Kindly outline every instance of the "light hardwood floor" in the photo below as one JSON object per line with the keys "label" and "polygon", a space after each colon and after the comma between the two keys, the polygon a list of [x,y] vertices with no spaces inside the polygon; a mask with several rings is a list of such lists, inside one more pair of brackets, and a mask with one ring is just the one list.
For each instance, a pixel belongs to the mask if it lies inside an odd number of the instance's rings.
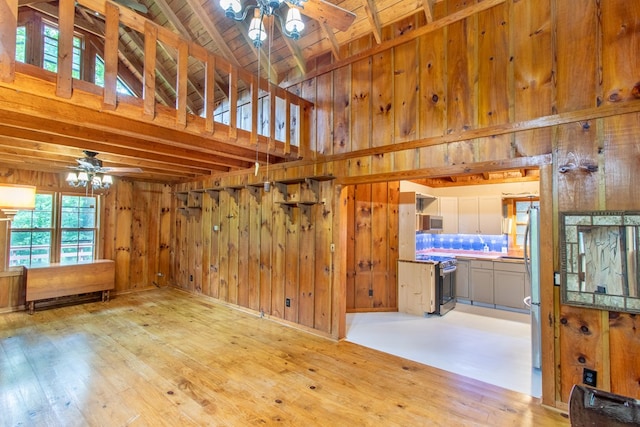
{"label": "light hardwood floor", "polygon": [[347,342],[336,342],[309,334],[220,305],[209,299],[170,289],[157,290],[118,296],[107,303],[98,302],[40,311],[31,316],[23,312],[0,315],[0,424],[9,426],[122,425],[225,425],[364,426],[565,426],[569,424],[565,415],[540,407],[537,399],[443,371]]}

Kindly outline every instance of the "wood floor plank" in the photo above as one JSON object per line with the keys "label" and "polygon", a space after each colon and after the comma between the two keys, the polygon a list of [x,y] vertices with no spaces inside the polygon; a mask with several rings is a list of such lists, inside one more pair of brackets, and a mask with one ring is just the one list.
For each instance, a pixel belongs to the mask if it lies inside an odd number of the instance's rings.
{"label": "wood floor plank", "polygon": [[98,302],[37,311],[32,317],[23,312],[0,315],[0,409],[3,425],[214,425],[218,426],[257,425],[331,426],[366,425],[402,426],[415,425],[444,426],[569,426],[565,415],[540,406],[537,399],[350,343],[332,341],[224,306],[209,298],[172,289],[155,289],[150,291],[118,296],[107,303]]}

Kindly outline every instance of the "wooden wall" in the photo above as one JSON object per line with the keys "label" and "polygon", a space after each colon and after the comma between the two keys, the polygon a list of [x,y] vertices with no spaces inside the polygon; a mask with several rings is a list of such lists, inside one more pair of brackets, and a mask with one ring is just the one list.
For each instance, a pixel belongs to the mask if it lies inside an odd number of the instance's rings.
{"label": "wooden wall", "polygon": [[[418,170],[426,176],[436,176],[443,171],[463,173],[479,164],[498,168],[530,161],[550,167],[548,188],[554,248],[557,248],[557,212],[591,209],[640,209],[640,180],[634,172],[638,165],[640,76],[640,4],[625,0],[511,0],[383,50],[369,37],[341,47],[343,57],[370,51],[328,72],[319,71],[332,61],[329,56],[317,59],[309,68],[310,78],[290,81],[291,89],[314,102],[312,143],[318,154],[312,171],[291,165],[286,172],[289,176],[311,175],[316,171],[335,174],[338,184],[358,184],[347,188],[344,206],[333,206],[324,232],[316,224],[319,207],[291,212],[275,205],[272,196],[253,199],[246,188],[236,195],[219,192],[219,200],[207,201],[222,230],[204,249],[210,262],[209,282],[200,288],[185,279],[192,273],[180,274],[180,286],[323,331],[335,331],[317,323],[318,307],[334,312],[343,291],[347,309],[393,309],[395,305],[393,209],[396,181]],[[582,368],[597,369],[600,388],[640,398],[640,369],[635,361],[640,352],[640,338],[636,332],[636,316],[563,306],[556,291],[554,308],[546,307],[553,318],[548,319],[555,330],[555,363],[545,367],[552,377],[545,403],[562,407],[573,384],[582,382]],[[317,275],[329,265],[317,259],[340,227],[346,229],[346,243],[337,256],[346,257],[345,278]],[[198,244],[198,231],[191,230],[190,221],[197,222],[194,230],[204,230],[205,241],[210,227],[206,203],[201,218],[178,219],[175,239]],[[407,35],[410,29],[423,25],[424,16],[420,13],[383,30],[383,42]],[[479,2],[450,0],[435,3],[436,19]],[[187,248],[175,265],[196,272],[199,263],[188,261]],[[313,252],[315,242],[314,278],[305,277],[307,254]],[[327,185],[327,198],[336,201],[341,185]],[[548,271],[560,269],[557,250],[549,258]],[[243,239],[249,239],[248,265],[243,264]],[[344,223],[335,221],[338,207],[347,211]],[[562,175],[557,166],[576,165],[572,171]],[[283,308],[283,298],[294,297],[292,309]],[[264,280],[270,280],[270,298],[264,298]],[[262,292],[256,301],[239,296],[256,292]],[[311,279],[315,293],[301,292]],[[311,243],[306,236],[308,227],[316,227]],[[387,176],[390,183],[371,185]],[[243,273],[255,278],[245,285]],[[344,278],[344,290],[335,284]],[[306,297],[314,300],[313,304],[302,303]],[[273,258],[266,265],[264,253]],[[241,180],[252,180],[248,172]],[[256,251],[260,244],[260,263]],[[588,173],[589,166],[599,167]]]}
{"label": "wooden wall", "polygon": [[[170,274],[169,249],[172,208],[171,187],[166,185],[123,180],[116,177],[114,186],[101,196],[100,227],[100,239],[101,245],[98,250],[102,258],[116,260],[116,275],[115,294],[141,290],[156,286],[166,286]],[[0,274],[0,312],[21,309],[25,302],[25,293],[22,269],[8,269],[3,261],[9,257],[5,252],[8,248],[9,229],[8,222],[0,222],[0,245],[3,262]],[[67,186],[62,175],[47,173],[39,173],[22,170],[4,169],[0,182],[7,183],[35,185],[39,191],[52,191],[77,193],[81,191]]]}

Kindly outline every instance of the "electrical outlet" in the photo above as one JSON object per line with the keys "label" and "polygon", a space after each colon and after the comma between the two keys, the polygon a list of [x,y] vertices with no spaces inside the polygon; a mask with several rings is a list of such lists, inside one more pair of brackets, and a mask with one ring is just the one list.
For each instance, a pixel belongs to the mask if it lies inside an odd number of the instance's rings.
{"label": "electrical outlet", "polygon": [[369,289],[368,291],[368,295],[369,297],[373,297],[373,289]]}
{"label": "electrical outlet", "polygon": [[595,387],[597,386],[597,371],[586,368],[584,368],[583,373],[583,383],[590,386]]}
{"label": "electrical outlet", "polygon": [[290,307],[291,305],[291,300],[290,298],[286,298],[285,301],[285,305],[286,307]]}
{"label": "electrical outlet", "polygon": [[190,275],[189,278],[190,282],[194,281],[193,280],[193,275]]}

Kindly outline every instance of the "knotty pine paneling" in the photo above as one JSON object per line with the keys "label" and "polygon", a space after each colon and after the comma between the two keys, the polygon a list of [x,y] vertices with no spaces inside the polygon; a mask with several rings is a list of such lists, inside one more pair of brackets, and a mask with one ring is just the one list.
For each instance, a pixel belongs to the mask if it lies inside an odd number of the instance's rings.
{"label": "knotty pine paneling", "polygon": [[[211,238],[210,255],[209,254],[208,266],[210,271],[209,276],[209,291],[208,295],[215,298],[219,298],[220,294],[220,256],[221,252],[220,245],[221,234],[220,229],[221,225],[220,192],[216,191],[217,192],[209,192],[206,198],[210,201],[211,217],[211,228],[217,227],[217,230],[213,231]],[[206,227],[208,225],[204,223]]]}
{"label": "knotty pine paneling", "polygon": [[250,192],[248,189],[238,190],[238,234],[237,251],[238,255],[237,284],[238,293],[237,298],[237,304],[244,307],[249,307],[250,294],[253,288],[259,284],[254,281],[250,281],[248,275],[250,267],[249,247],[250,243],[249,236],[250,218],[249,203]]}
{"label": "knotty pine paneling", "polygon": [[[280,205],[274,200],[272,210],[273,210],[272,241],[271,247],[272,257],[271,288],[271,314],[278,318],[285,319],[285,281],[286,279],[285,274],[287,263],[286,254],[286,235],[287,231],[286,226],[288,213],[285,211],[290,208]],[[276,185],[272,187],[272,192],[274,199],[279,191],[278,186]],[[278,195],[279,200],[283,200],[284,195]]]}
{"label": "knotty pine paneling", "polygon": [[640,359],[640,332],[637,331],[640,327],[638,315],[622,313],[612,312],[609,315],[609,344],[611,372],[610,374],[611,386],[611,392],[626,396],[638,396],[640,393],[640,364],[636,362]]}
{"label": "knotty pine paneling", "polygon": [[[285,258],[284,273],[285,284],[284,289],[284,297],[285,301],[284,314],[284,319],[294,322],[298,322],[299,292],[300,285],[298,273],[299,273],[300,233],[300,217],[302,216],[299,208],[291,206],[287,206],[282,209],[285,211],[285,231],[284,254]],[[286,304],[287,299],[291,302],[288,308]]]}
{"label": "knotty pine paneling", "polygon": [[[478,66],[477,88],[478,86],[477,126],[484,127],[512,121],[512,104],[511,97],[513,93],[512,81],[511,77],[513,73],[509,47],[509,32],[511,24],[509,20],[510,2],[493,7],[478,14],[478,54],[477,58]],[[513,134],[507,134],[477,139],[476,143],[479,153],[479,160],[487,160],[499,158],[509,158],[511,153]]]}
{"label": "knotty pine paneling", "polygon": [[314,112],[316,123],[316,132],[314,137],[316,140],[317,151],[319,155],[328,155],[333,153],[333,85],[333,73],[327,73],[319,76],[315,79],[316,101]]}
{"label": "knotty pine paneling", "polygon": [[208,194],[204,193],[201,195],[202,212],[201,216],[202,220],[202,266],[201,293],[205,295],[211,295],[211,288],[212,270],[210,266],[212,242],[212,239],[216,236],[213,232],[212,211],[212,206],[213,200]]}
{"label": "knotty pine paneling", "polygon": [[610,387],[607,380],[609,375],[605,370],[609,364],[608,350],[605,346],[608,342],[604,339],[608,334],[608,325],[603,325],[602,319],[603,315],[601,311],[567,306],[561,306],[559,319],[560,327],[560,352],[562,356],[561,369],[561,383],[560,392],[562,401],[567,402],[573,384],[582,384],[582,378],[584,367],[598,371],[598,388],[608,390]]}
{"label": "knotty pine paneling", "polygon": [[[550,4],[550,0],[542,0],[538,2],[522,1],[511,3],[511,51],[513,56],[514,78],[513,96],[514,102],[514,121],[521,121],[551,114],[555,111],[553,77],[554,57],[550,55],[541,55],[540,52],[551,52],[553,47],[552,40],[552,20]],[[515,155],[527,156],[551,152],[552,136],[551,127],[515,133]]]}
{"label": "knotty pine paneling", "polygon": [[356,308],[355,281],[356,270],[355,255],[355,221],[352,219],[355,218],[355,186],[348,186],[345,191],[346,205],[341,208],[346,211],[347,223],[343,225],[346,230],[346,252],[344,255],[346,258],[346,304],[347,310]]}
{"label": "knotty pine paneling", "polygon": [[326,333],[331,333],[331,315],[333,291],[332,282],[332,275],[334,267],[334,261],[337,257],[344,258],[344,253],[336,253],[330,249],[333,242],[333,190],[331,182],[325,182],[320,184],[319,200],[322,204],[315,209],[315,218],[313,224],[315,247],[315,264],[312,273],[314,294],[312,299],[314,306],[314,321],[313,328]]}
{"label": "knotty pine paneling", "polygon": [[312,328],[314,327],[315,313],[315,306],[314,301],[315,293],[314,286],[315,282],[313,279],[316,266],[314,250],[316,246],[315,237],[315,226],[317,219],[317,211],[322,207],[319,205],[302,205],[298,208],[299,214],[298,218],[299,222],[298,230],[299,248],[298,254],[299,262],[297,276],[294,280],[298,283],[298,292],[295,297],[299,302],[297,312],[298,322],[303,325]]}
{"label": "knotty pine paneling", "polygon": [[[369,148],[371,143],[371,128],[372,124],[370,119],[372,99],[371,95],[372,85],[372,60],[370,56],[364,59],[356,62],[351,66],[352,79],[351,90],[351,134],[358,137],[353,138],[351,150],[356,150]],[[369,38],[362,38],[356,50],[364,50],[370,47]]]}
{"label": "knotty pine paneling", "polygon": [[589,0],[578,0],[572,1],[555,0],[556,17],[555,18],[557,73],[556,99],[557,113],[596,106],[596,87],[598,83],[598,56],[601,52],[598,36],[600,32],[597,23],[598,4],[602,3]]}
{"label": "knotty pine paneling", "polygon": [[[604,161],[605,171],[601,172],[604,183],[606,209],[611,210],[639,210],[638,201],[640,199],[640,178],[638,174],[638,161],[640,154],[640,114],[636,113],[612,117],[603,119],[603,134],[602,149]],[[616,165],[613,167],[606,167],[609,165]],[[619,196],[624,193],[624,197]]]}
{"label": "knotty pine paneling", "polygon": [[347,66],[339,69],[333,72],[333,145],[332,154],[342,153],[352,151],[350,127],[351,123],[350,117],[351,113],[351,66]]}
{"label": "knotty pine paneling", "polygon": [[230,235],[232,234],[230,219],[230,209],[232,195],[227,191],[224,190],[219,192],[220,227],[219,236],[219,266],[218,297],[223,301],[230,302],[230,284],[232,280],[229,264],[230,264],[230,243],[231,239]]}
{"label": "knotty pine paneling", "polygon": [[114,259],[117,267],[115,273],[115,291],[129,289],[131,265],[132,222],[133,186],[133,182],[129,181],[119,181],[117,185],[118,189],[116,197],[116,207],[117,211],[115,241],[115,252],[112,259]]}
{"label": "knotty pine paneling", "polygon": [[228,281],[227,285],[228,297],[227,301],[237,305],[238,301],[238,295],[239,289],[238,272],[240,268],[239,244],[240,222],[240,208],[239,201],[241,190],[233,189],[226,191],[228,194],[228,215],[229,219],[228,224],[228,242],[227,246],[228,254],[228,262],[227,266],[228,276]]}
{"label": "knotty pine paneling", "polygon": [[372,102],[372,107],[370,119],[372,123],[372,130],[371,143],[372,147],[386,146],[394,143],[394,122],[393,95],[393,50],[388,50],[375,54],[372,58],[372,79],[371,84]]}
{"label": "knotty pine paneling", "polygon": [[261,199],[262,189],[259,187],[250,187],[247,189],[248,197],[248,210],[249,222],[247,232],[243,238],[246,242],[248,255],[248,264],[247,273],[245,279],[241,275],[240,284],[244,279],[248,284],[248,307],[256,311],[260,311],[261,305],[260,301],[262,285],[261,280],[261,261],[260,257],[261,251]]}
{"label": "knotty pine paneling", "polygon": [[[271,304],[272,300],[272,276],[273,260],[272,245],[274,241],[274,208],[272,203],[273,197],[269,197],[269,193],[262,193],[260,200],[260,216],[259,225],[260,223],[259,237],[255,236],[259,239],[260,275],[260,299],[259,301],[260,305],[259,309],[261,313],[272,314]],[[256,243],[253,234],[250,238],[255,246]],[[276,191],[275,186],[272,186],[271,192]]]}
{"label": "knotty pine paneling", "polygon": [[422,36],[418,40],[418,55],[419,89],[418,120],[419,138],[423,138],[441,135],[447,127],[447,102],[446,98],[447,78],[447,65],[445,51],[447,36],[447,27]]}

